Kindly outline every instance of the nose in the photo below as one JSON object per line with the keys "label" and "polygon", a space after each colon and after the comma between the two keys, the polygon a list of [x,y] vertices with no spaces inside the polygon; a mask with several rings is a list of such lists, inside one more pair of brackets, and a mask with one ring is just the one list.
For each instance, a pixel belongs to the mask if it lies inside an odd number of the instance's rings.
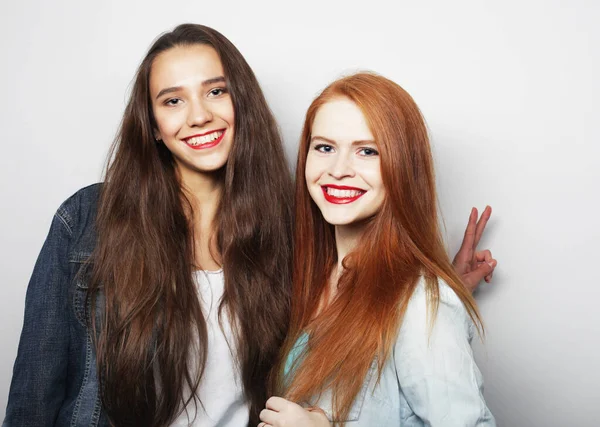
{"label": "nose", "polygon": [[204,126],[208,122],[212,121],[213,117],[212,113],[209,108],[200,101],[199,101],[189,103],[190,107],[188,112],[187,123],[189,127],[200,127]]}
{"label": "nose", "polygon": [[329,168],[328,173],[329,175],[338,180],[347,177],[353,177],[355,174],[354,166],[351,160],[351,154],[349,153],[339,152],[332,161]]}

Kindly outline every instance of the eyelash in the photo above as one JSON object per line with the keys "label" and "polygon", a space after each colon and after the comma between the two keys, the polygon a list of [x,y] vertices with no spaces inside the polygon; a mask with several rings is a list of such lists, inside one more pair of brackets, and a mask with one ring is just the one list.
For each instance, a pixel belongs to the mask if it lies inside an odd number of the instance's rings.
{"label": "eyelash", "polygon": [[[361,155],[367,157],[372,157],[377,156],[380,154],[379,153],[376,149],[368,147],[363,147],[358,150],[359,153],[363,152],[362,153]],[[313,149],[322,153],[329,153],[332,151],[324,151],[323,149],[327,148],[333,150],[333,146],[326,144],[317,144]],[[369,154],[365,153],[367,151],[371,152]]]}
{"label": "eyelash", "polygon": [[373,152],[370,154],[362,154],[367,157],[378,156],[379,154],[379,152],[372,148],[366,147],[364,148],[359,149],[359,152],[363,152],[368,151]]}
{"label": "eyelash", "polygon": [[174,106],[176,105],[180,102],[177,102],[177,104],[173,103],[173,101],[181,101],[180,99],[176,98],[170,98],[165,101],[164,104],[168,106]]}
{"label": "eyelash", "polygon": [[[214,89],[209,90],[208,95],[214,97],[218,97],[228,92],[226,88],[214,88]],[[171,98],[166,100],[165,99],[164,105],[169,106],[174,106],[178,105],[181,100],[182,99],[176,98]],[[215,94],[214,92],[219,92]]]}
{"label": "eyelash", "polygon": [[[227,88],[221,87],[217,88],[215,88],[211,89],[208,93],[209,95],[218,96],[222,95],[226,93],[227,93]],[[216,91],[219,91],[219,93],[215,95],[212,93]]]}
{"label": "eyelash", "polygon": [[328,153],[332,151],[323,151],[324,148],[328,148],[333,150],[333,148],[331,145],[325,144],[317,144],[316,146],[315,144],[314,150],[324,153]]}

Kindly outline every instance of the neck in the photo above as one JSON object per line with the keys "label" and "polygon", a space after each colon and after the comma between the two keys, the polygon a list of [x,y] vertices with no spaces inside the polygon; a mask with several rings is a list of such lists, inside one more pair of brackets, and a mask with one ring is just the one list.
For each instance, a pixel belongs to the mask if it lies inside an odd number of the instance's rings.
{"label": "neck", "polygon": [[179,167],[178,171],[178,175],[183,188],[187,195],[197,200],[203,205],[215,196],[219,197],[223,187],[223,172],[222,170],[206,173],[192,172]]}
{"label": "neck", "polygon": [[335,235],[337,254],[337,264],[332,273],[329,279],[329,288],[325,298],[325,305],[329,304],[337,293],[337,287],[339,279],[343,272],[343,268],[342,263],[344,258],[355,249],[361,237],[364,232],[366,223],[360,222],[361,223],[339,226],[335,226]]}
{"label": "neck", "polygon": [[217,240],[216,239],[217,232],[216,216],[220,203],[223,190],[223,182],[220,171],[212,174],[181,174],[180,177],[183,189],[192,207],[191,220],[193,225],[195,258],[195,263],[198,268],[209,270],[216,270],[220,268],[220,260],[218,256]]}
{"label": "neck", "polygon": [[342,262],[345,257],[356,248],[357,244],[365,229],[365,223],[360,223],[358,224],[354,224],[339,226],[335,226],[335,235],[337,254],[337,270],[342,271]]}

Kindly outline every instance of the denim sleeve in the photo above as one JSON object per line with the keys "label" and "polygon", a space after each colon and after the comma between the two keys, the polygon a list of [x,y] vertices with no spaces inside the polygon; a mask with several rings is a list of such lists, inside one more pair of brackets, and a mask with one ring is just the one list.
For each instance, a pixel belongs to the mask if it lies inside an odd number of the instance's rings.
{"label": "denim sleeve", "polygon": [[431,330],[428,314],[428,304],[424,286],[420,285],[410,300],[394,351],[395,363],[400,387],[413,414],[406,420],[408,426],[454,427],[495,427],[495,420],[484,400],[482,376],[475,362],[470,344],[474,327],[461,301],[447,285],[440,280],[440,304]]}
{"label": "denim sleeve", "polygon": [[51,228],[37,260],[26,294],[24,321],[10,389],[4,427],[29,426],[53,426],[65,396],[70,331],[69,326],[68,294],[69,282],[68,254],[71,232],[66,212],[59,209],[52,222]]}

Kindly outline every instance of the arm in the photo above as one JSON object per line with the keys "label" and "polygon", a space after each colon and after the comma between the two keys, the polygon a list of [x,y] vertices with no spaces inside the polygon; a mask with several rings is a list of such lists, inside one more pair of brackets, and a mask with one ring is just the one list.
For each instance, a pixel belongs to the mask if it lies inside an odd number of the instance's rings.
{"label": "arm", "polygon": [[394,359],[400,388],[413,412],[421,421],[423,425],[433,427],[495,427],[495,421],[484,400],[482,377],[473,357],[470,343],[472,336],[473,326],[460,300],[448,286],[440,281],[440,303],[431,334],[428,321],[428,306],[424,286],[419,286],[412,297],[407,310],[394,351]]}
{"label": "arm", "polygon": [[59,209],[53,220],[49,233],[36,263],[26,294],[24,321],[17,356],[14,367],[5,420],[3,426],[53,426],[65,395],[70,330],[68,318],[68,289],[69,283],[68,254],[71,232],[63,210]]}

